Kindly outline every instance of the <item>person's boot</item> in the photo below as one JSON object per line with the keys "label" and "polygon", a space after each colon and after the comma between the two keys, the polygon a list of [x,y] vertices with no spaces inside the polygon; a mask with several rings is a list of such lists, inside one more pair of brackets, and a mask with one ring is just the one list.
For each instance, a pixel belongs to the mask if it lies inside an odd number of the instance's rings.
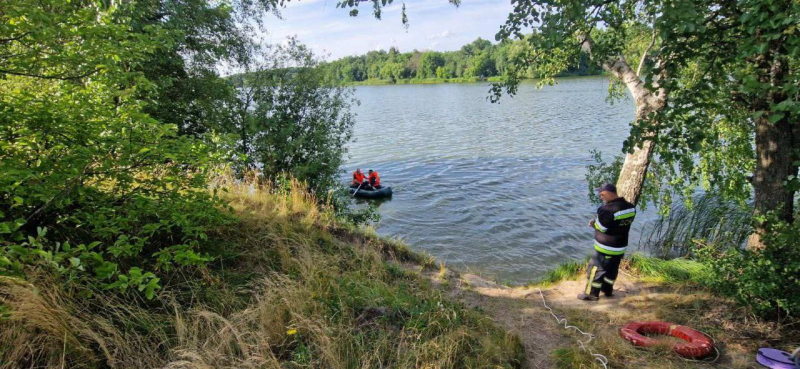
{"label": "person's boot", "polygon": [[579,293],[577,297],[579,300],[590,301],[598,301],[599,299],[599,297],[583,293]]}

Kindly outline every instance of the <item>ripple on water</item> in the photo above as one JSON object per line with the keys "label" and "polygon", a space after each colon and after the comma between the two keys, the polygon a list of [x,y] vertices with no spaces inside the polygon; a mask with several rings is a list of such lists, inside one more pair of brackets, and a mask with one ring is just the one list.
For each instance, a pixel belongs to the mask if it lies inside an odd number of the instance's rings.
{"label": "ripple on water", "polygon": [[[382,182],[394,187],[394,199],[379,204],[382,219],[377,226],[378,233],[403,239],[417,249],[423,250],[446,262],[510,282],[527,282],[562,261],[584,258],[591,250],[591,231],[587,224],[596,210],[586,197],[585,166],[593,162],[590,150],[597,149],[609,154],[618,153],[633,118],[632,104],[623,102],[611,106],[606,103],[607,81],[601,78],[563,80],[559,85],[538,90],[524,83],[515,99],[504,98],[499,105],[486,102],[488,84],[466,84],[367,86],[357,88],[356,95],[361,101],[354,133],[357,142],[350,144],[350,156],[343,178],[346,182],[355,166],[380,170]],[[638,233],[650,214],[643,214],[635,224],[634,233]]]}

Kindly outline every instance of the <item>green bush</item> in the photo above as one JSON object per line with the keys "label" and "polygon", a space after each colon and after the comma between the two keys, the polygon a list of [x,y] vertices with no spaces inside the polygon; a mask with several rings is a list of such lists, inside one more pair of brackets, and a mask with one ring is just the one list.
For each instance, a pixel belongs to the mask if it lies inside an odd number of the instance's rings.
{"label": "green bush", "polygon": [[129,20],[123,16],[126,7],[99,7],[89,2],[51,1],[48,7],[26,0],[14,0],[0,15],[0,29],[15,37],[0,46],[0,54],[26,56],[5,60],[0,78],[0,275],[24,276],[29,269],[50,269],[62,274],[64,282],[83,282],[93,287],[122,290],[135,289],[151,298],[161,283],[155,273],[179,266],[198,266],[209,260],[201,248],[209,228],[224,222],[227,217],[218,210],[219,200],[207,190],[206,180],[223,156],[216,146],[223,143],[211,134],[203,139],[179,135],[177,125],[162,123],[145,114],[136,94],[153,86],[139,73],[130,71],[147,59],[157,45],[168,41],[163,30],[153,29],[148,34],[134,34]]}
{"label": "green bush", "polygon": [[739,303],[753,308],[756,313],[765,317],[797,316],[800,312],[800,294],[797,290],[800,286],[800,249],[797,244],[800,239],[800,225],[791,225],[784,222],[773,222],[768,231],[762,239],[765,246],[761,249],[744,249],[734,248],[724,251],[711,247],[700,248],[696,253],[699,260],[708,266],[703,282],[717,292],[735,298]]}

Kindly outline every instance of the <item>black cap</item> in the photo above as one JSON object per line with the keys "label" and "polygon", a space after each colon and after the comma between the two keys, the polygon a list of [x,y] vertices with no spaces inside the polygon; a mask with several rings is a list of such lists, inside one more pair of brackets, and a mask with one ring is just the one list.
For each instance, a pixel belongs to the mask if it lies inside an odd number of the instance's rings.
{"label": "black cap", "polygon": [[596,187],[596,192],[599,193],[605,191],[613,193],[616,193],[617,191],[615,185],[609,183],[597,188]]}

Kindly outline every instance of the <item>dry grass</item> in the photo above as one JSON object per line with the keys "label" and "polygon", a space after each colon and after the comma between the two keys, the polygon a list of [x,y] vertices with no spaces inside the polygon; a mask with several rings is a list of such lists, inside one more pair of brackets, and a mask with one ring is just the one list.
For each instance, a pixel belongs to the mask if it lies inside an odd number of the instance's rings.
{"label": "dry grass", "polygon": [[[733,302],[694,288],[669,286],[660,291],[627,297],[620,304],[630,309],[623,311],[600,312],[568,309],[564,311],[570,323],[594,333],[596,337],[590,345],[595,352],[601,353],[609,358],[609,367],[621,368],[759,368],[755,362],[755,352],[760,347],[775,347],[789,349],[800,344],[800,334],[796,327],[760,320]],[[661,320],[689,326],[713,337],[720,352],[719,358],[712,357],[701,361],[683,359],[672,352],[669,347],[642,349],[636,347],[619,337],[618,328],[630,321],[642,321]],[[589,356],[573,347],[558,350],[553,353],[560,368],[600,368]]]}
{"label": "dry grass", "polygon": [[122,296],[106,291],[88,291],[41,272],[30,271],[26,280],[0,277],[0,366],[4,368],[29,367],[78,368],[108,367],[227,368],[409,368],[518,367],[522,360],[519,340],[494,326],[488,319],[476,311],[446,300],[417,274],[398,267],[399,263],[416,262],[435,269],[431,258],[414,254],[400,243],[383,241],[373,234],[337,222],[331,211],[303,191],[297,182],[283,192],[255,179],[239,182],[227,178],[216,183],[239,220],[233,225],[216,230],[206,249],[216,258],[208,269],[176,272],[163,278],[167,284],[154,301],[144,301],[133,294]]}

